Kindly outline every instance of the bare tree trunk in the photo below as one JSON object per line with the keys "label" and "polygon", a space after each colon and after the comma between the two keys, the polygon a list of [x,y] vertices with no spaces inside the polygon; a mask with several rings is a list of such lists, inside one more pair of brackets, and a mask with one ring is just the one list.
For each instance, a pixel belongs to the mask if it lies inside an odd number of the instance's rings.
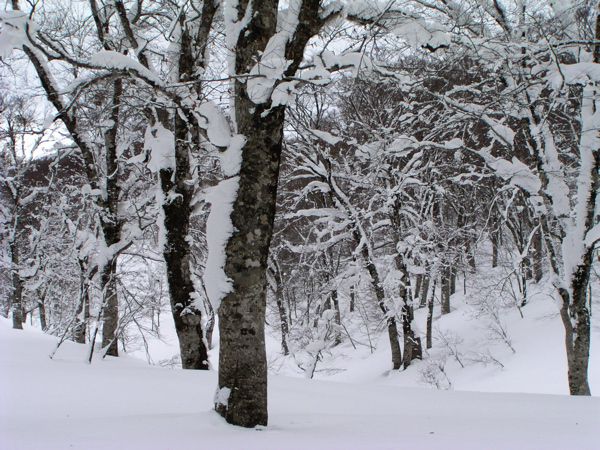
{"label": "bare tree trunk", "polygon": [[420,274],[419,273],[416,277],[415,285],[415,289],[414,293],[413,298],[419,298],[421,289],[423,283],[424,275]]}
{"label": "bare tree trunk", "polygon": [[289,334],[288,317],[284,304],[284,291],[283,282],[280,269],[276,262],[272,260],[271,272],[276,286],[274,292],[277,307],[280,321],[281,335],[281,341],[282,351],[285,356],[289,355],[289,349],[287,341],[288,335]]}
{"label": "bare tree trunk", "polygon": [[[538,230],[534,235],[532,242],[533,251],[532,252],[532,265],[533,279],[535,283],[539,283],[543,276],[543,253],[542,230],[540,226]],[[537,226],[539,222],[537,218],[533,225]]]}
{"label": "bare tree trunk", "polygon": [[42,331],[46,331],[47,329],[47,317],[45,305],[45,299],[47,290],[45,290],[39,295],[38,302],[38,307],[40,322],[40,326]]}
{"label": "bare tree trunk", "polygon": [[23,329],[24,316],[22,300],[23,290],[23,281],[19,273],[19,253],[18,244],[15,239],[10,243],[11,259],[11,274],[12,290],[10,300],[11,298],[11,305],[13,329]]}
{"label": "bare tree trunk", "polygon": [[220,346],[219,361],[219,392],[215,408],[230,423],[247,427],[267,424],[267,367],[264,336],[264,321],[266,305],[266,277],[268,253],[273,229],[280,158],[282,148],[284,109],[280,107],[272,109],[263,117],[264,108],[253,104],[237,83],[236,112],[238,131],[246,137],[243,161],[240,169],[238,194],[233,206],[231,218],[235,231],[227,243],[225,271],[232,283],[232,290],[222,299],[219,311]]}
{"label": "bare tree trunk", "polygon": [[425,307],[427,304],[427,298],[429,290],[431,276],[432,275],[428,274],[424,276],[423,284],[421,289],[420,298],[420,302],[419,307]]}
{"label": "bare tree trunk", "polygon": [[[490,234],[492,245],[492,269],[498,266],[499,253],[500,239],[500,232],[499,228],[498,228],[491,231]],[[494,221],[494,226],[499,227],[498,221]]]}
{"label": "bare tree trunk", "polygon": [[278,295],[276,295],[276,301],[278,309],[280,321],[281,333],[281,341],[282,351],[285,356],[289,355],[289,349],[287,341],[287,337],[289,333],[289,329],[286,312],[281,297]]}
{"label": "bare tree trunk", "polygon": [[116,275],[116,259],[113,259],[110,263],[106,265],[101,275],[101,282],[103,293],[104,303],[104,309],[102,315],[103,320],[102,335],[102,346],[107,356],[118,356],[118,337],[116,333],[118,326],[118,301]]}
{"label": "bare tree trunk", "polygon": [[456,267],[453,264],[449,270],[450,282],[450,295],[452,295],[456,293],[456,282],[458,274]]}
{"label": "bare tree trunk", "polygon": [[450,305],[451,287],[451,283],[450,279],[451,275],[451,271],[449,267],[444,267],[441,272],[441,311],[442,315],[450,313],[451,309]]}
{"label": "bare tree trunk", "polygon": [[[106,153],[105,157],[106,167],[106,198],[100,199],[101,213],[100,221],[105,242],[108,248],[120,242],[123,220],[120,216],[119,207],[121,189],[119,177],[121,175],[117,145],[117,140],[121,99],[123,92],[122,80],[118,79],[113,82],[111,112],[110,116],[112,124],[105,133],[105,141]],[[118,254],[114,254],[101,270],[101,285],[104,298],[102,344],[107,356],[118,356],[118,345],[116,333],[119,321],[119,306],[117,292],[117,262]]]}
{"label": "bare tree trunk", "polygon": [[335,289],[330,292],[330,296],[334,311],[335,311],[334,321],[337,326],[335,332],[334,345],[339,345],[341,342],[341,314],[339,306],[338,293],[337,289]]}
{"label": "bare tree trunk", "polygon": [[[247,427],[267,424],[267,370],[264,331],[267,283],[267,261],[275,214],[277,186],[282,148],[285,106],[272,106],[270,102],[256,104],[248,96],[246,80],[235,79],[234,86],[236,132],[245,137],[238,180],[238,192],[232,208],[231,221],[235,230],[226,245],[224,272],[231,282],[231,291],[222,299],[219,309],[220,342],[218,391],[215,408],[229,423]],[[272,36],[277,33],[278,0],[262,0],[258,2],[241,0],[236,4],[237,20],[245,24],[237,36],[229,36],[235,39],[234,75],[250,73]],[[320,4],[319,0],[306,0],[300,3],[297,28],[285,46],[285,57],[288,63],[284,76],[294,76],[302,61],[306,45],[324,24],[319,13]],[[251,10],[250,19],[245,21],[244,15]]]}
{"label": "bare tree trunk", "polygon": [[[383,313],[386,320],[388,331],[388,336],[390,344],[392,360],[392,369],[396,370],[400,369],[402,362],[402,355],[398,337],[398,330],[395,317],[390,311],[386,304],[385,292],[375,265],[370,259],[366,245],[363,245],[361,250],[365,263],[366,268],[371,278],[371,283],[374,289],[379,308]],[[353,236],[357,243],[360,242],[360,237],[356,231]]]}
{"label": "bare tree trunk", "polygon": [[202,314],[194,301],[196,292],[192,278],[191,264],[192,258],[189,231],[191,216],[191,204],[194,190],[190,182],[190,143],[195,142],[193,134],[189,132],[188,125],[177,113],[175,119],[175,169],[161,169],[159,173],[162,191],[165,199],[162,206],[164,214],[165,244],[163,254],[167,270],[167,279],[170,297],[171,309],[179,344],[182,365],[182,369],[209,370],[208,354],[202,328]]}
{"label": "bare tree trunk", "polygon": [[80,258],[79,260],[80,272],[80,285],[79,300],[76,312],[75,323],[73,329],[73,339],[75,342],[84,344],[86,341],[86,334],[87,324],[89,317],[89,294],[90,276],[87,272],[86,265],[86,261]]}
{"label": "bare tree trunk", "polygon": [[434,279],[431,291],[431,293],[428,297],[427,302],[427,306],[428,310],[426,328],[426,345],[427,349],[432,348],[432,329],[434,306],[434,302],[436,286],[436,279]]}
{"label": "bare tree trunk", "polygon": [[409,275],[405,265],[401,260],[401,258],[398,254],[396,257],[396,264],[402,273],[402,277],[400,281],[400,296],[403,302],[401,311],[402,319],[404,342],[404,351],[403,366],[405,370],[414,359],[422,359],[422,351],[421,340],[415,334],[412,325],[414,318]]}

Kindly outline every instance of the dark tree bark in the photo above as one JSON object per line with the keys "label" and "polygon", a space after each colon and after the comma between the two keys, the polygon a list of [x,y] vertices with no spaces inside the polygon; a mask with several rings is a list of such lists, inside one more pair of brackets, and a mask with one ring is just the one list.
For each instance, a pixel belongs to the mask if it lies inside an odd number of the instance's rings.
{"label": "dark tree bark", "polygon": [[429,290],[431,275],[427,274],[428,275],[424,275],[424,277],[420,295],[420,300],[419,307],[425,307],[427,304],[427,297]]}
{"label": "dark tree bark", "polygon": [[492,268],[498,267],[499,250],[500,244],[500,232],[501,234],[499,222],[498,220],[494,220],[492,225],[494,229],[490,231],[490,234],[492,246]]}
{"label": "dark tree bark", "polygon": [[[238,195],[234,203],[231,218],[235,231],[227,243],[225,273],[232,282],[233,290],[222,300],[219,310],[220,345],[219,386],[220,392],[228,393],[227,403],[216,403],[216,409],[230,423],[247,427],[268,424],[267,401],[266,358],[264,336],[264,322],[266,303],[266,272],[268,252],[273,229],[277,185],[282,144],[284,111],[281,107],[261,118],[264,108],[253,104],[248,98],[241,83],[236,83],[236,113],[239,132],[246,137],[240,174]],[[275,9],[270,17],[263,18],[268,26],[275,26]],[[265,31],[267,37],[271,35],[270,31]]]}
{"label": "dark tree bark", "polygon": [[90,301],[89,294],[89,288],[91,277],[87,272],[87,260],[85,259],[79,258],[80,276],[80,288],[78,305],[76,311],[75,323],[73,327],[73,339],[75,342],[84,344],[86,341],[86,335],[87,325],[89,318],[89,305]]}
{"label": "dark tree bark", "polygon": [[271,269],[271,274],[275,283],[275,289],[273,291],[275,298],[280,321],[281,333],[281,339],[282,353],[287,356],[289,353],[289,349],[287,339],[289,334],[288,317],[284,303],[284,287],[280,269],[276,261],[272,261]]}
{"label": "dark tree bark", "polygon": [[458,273],[456,268],[453,264],[449,270],[450,282],[450,295],[452,295],[456,293],[456,284]]}
{"label": "dark tree bark", "polygon": [[192,210],[191,203],[194,191],[193,186],[187,181],[191,178],[189,156],[191,151],[190,142],[193,138],[188,129],[188,124],[177,114],[175,120],[175,169],[160,169],[161,188],[166,199],[163,203],[165,238],[163,254],[167,270],[167,279],[170,296],[171,308],[179,343],[182,365],[184,369],[209,370],[208,355],[203,333],[201,312],[195,303],[196,293],[192,278],[191,265],[192,254],[189,239],[189,230]]}
{"label": "dark tree bark", "polygon": [[[386,319],[388,333],[388,337],[390,344],[392,360],[392,369],[396,370],[400,369],[402,362],[402,355],[398,337],[398,330],[395,317],[390,311],[385,302],[385,292],[380,280],[379,274],[375,265],[370,259],[366,259],[366,268],[371,278],[371,282],[375,293],[378,304]],[[368,253],[363,245],[363,257],[368,258]]]}
{"label": "dark tree bark", "polygon": [[[542,231],[540,227],[533,237],[532,242],[532,271],[533,279],[535,283],[539,283],[543,276],[543,248]],[[539,222],[538,218],[534,223],[535,226],[538,226]]]}
{"label": "dark tree bark", "polygon": [[415,289],[413,297],[415,298],[419,298],[420,296],[421,288],[423,284],[424,275],[420,274],[419,273],[416,277],[415,285]]}
{"label": "dark tree bark", "polygon": [[401,309],[404,341],[404,351],[403,366],[405,370],[414,359],[422,359],[422,353],[421,340],[416,336],[412,327],[412,322],[414,319],[414,311],[413,309],[409,274],[406,266],[400,255],[396,255],[395,260],[397,269],[401,272],[401,277],[399,291],[402,302],[402,311]]}
{"label": "dark tree bark", "polygon": [[11,276],[12,290],[10,300],[12,315],[13,329],[23,329],[24,316],[22,299],[23,293],[23,281],[19,273],[19,250],[16,237],[10,242],[11,262]]}
{"label": "dark tree bark", "polygon": [[436,286],[436,279],[434,279],[430,294],[427,299],[427,306],[428,310],[426,328],[426,345],[427,349],[432,348],[432,329],[434,306],[434,302]]}
{"label": "dark tree bark", "polygon": [[101,275],[101,284],[103,288],[104,309],[102,315],[103,322],[102,331],[102,347],[106,356],[118,356],[118,337],[117,333],[118,325],[118,301],[116,275],[116,257],[112,262],[106,265]]}
{"label": "dark tree bark", "polygon": [[[285,107],[253,103],[248,96],[245,80],[236,79],[234,91],[237,132],[246,138],[242,153],[238,194],[233,204],[231,219],[235,231],[228,241],[225,250],[226,259],[224,270],[231,282],[231,291],[222,299],[219,311],[220,344],[218,393],[215,408],[229,423],[249,427],[267,424],[267,369],[264,336],[264,324],[266,304],[266,280],[267,260],[275,213],[276,195],[282,147]],[[237,6],[237,20],[242,20],[248,7],[254,12],[239,34],[235,46],[235,74],[249,73],[270,39],[277,30],[278,0],[264,0],[250,4],[249,0],[240,0]],[[316,0],[304,0],[299,11],[297,28],[285,46],[285,58],[290,62],[283,75],[294,76],[302,61],[306,44],[324,25],[319,13],[320,2]]]}
{"label": "dark tree bark", "polygon": [[442,316],[451,312],[450,302],[451,290],[451,269],[448,267],[444,267],[441,272],[441,310]]}
{"label": "dark tree bark", "polygon": [[[105,131],[106,198],[100,200],[101,212],[100,220],[105,242],[108,248],[119,243],[124,222],[119,213],[119,205],[121,190],[119,176],[121,175],[117,145],[117,137],[119,129],[121,98],[123,94],[123,87],[122,80],[118,79],[113,82],[111,110],[110,117],[113,125]],[[102,346],[106,351],[107,356],[118,356],[117,330],[119,321],[119,308],[117,290],[117,262],[118,254],[114,254],[101,270],[101,285],[104,296],[104,300],[102,339]]]}

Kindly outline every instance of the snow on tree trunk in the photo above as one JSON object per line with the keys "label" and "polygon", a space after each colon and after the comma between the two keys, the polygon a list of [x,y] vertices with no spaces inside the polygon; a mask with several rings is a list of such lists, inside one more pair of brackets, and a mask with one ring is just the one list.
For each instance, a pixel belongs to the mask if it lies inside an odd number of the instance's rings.
{"label": "snow on tree trunk", "polygon": [[233,204],[231,219],[235,231],[227,243],[225,251],[226,257],[224,271],[231,283],[231,291],[223,298],[219,307],[220,350],[219,359],[219,393],[224,389],[230,389],[227,405],[218,402],[215,409],[231,423],[248,427],[267,424],[267,387],[266,372],[267,368],[264,335],[264,321],[266,306],[266,279],[267,259],[273,228],[276,195],[283,136],[284,109],[280,107],[262,117],[263,108],[255,106],[248,98],[243,87],[236,83],[236,115],[238,132],[246,137],[239,177],[238,195]]}

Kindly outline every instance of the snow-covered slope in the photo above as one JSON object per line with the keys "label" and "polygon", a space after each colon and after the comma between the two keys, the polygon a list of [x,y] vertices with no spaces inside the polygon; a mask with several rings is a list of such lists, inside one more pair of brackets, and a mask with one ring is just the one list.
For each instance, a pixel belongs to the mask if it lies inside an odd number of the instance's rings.
{"label": "snow-covered slope", "polygon": [[216,374],[148,367],[144,362],[129,357],[84,363],[84,346],[66,342],[52,361],[47,357],[57,341],[34,330],[14,331],[3,318],[0,325],[0,448],[9,450],[28,449],[219,449],[446,449],[596,449],[600,438],[600,399],[528,394],[501,394],[442,391],[368,383],[356,384],[308,380],[273,376],[270,380],[270,425],[266,429],[248,430],[228,426],[210,408],[216,382]]}

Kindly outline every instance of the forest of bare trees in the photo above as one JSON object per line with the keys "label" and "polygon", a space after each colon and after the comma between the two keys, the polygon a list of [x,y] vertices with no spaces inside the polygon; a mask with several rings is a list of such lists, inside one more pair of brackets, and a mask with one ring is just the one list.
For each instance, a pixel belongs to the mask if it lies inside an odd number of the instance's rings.
{"label": "forest of bare trees", "polygon": [[[479,0],[336,1],[322,0],[144,0],[10,1],[0,14],[0,231],[1,235],[0,310],[20,330],[28,321],[57,338],[57,350],[66,339],[86,345],[90,363],[95,352],[112,357],[161,333],[166,316],[172,314],[183,369],[210,370],[209,351],[218,345],[218,383],[214,407],[229,423],[249,427],[268,424],[266,332],[281,342],[280,353],[310,379],[332,350],[343,345],[374,348],[375,335],[385,336],[390,370],[406,370],[415,360],[427,360],[431,347],[446,346],[462,367],[451,336],[436,333],[436,320],[454,311],[453,295],[476,296],[467,286],[484,270],[502,268],[501,298],[480,306],[493,333],[515,352],[497,311],[509,307],[525,315],[534,286],[550,286],[563,326],[565,355],[564,379],[572,395],[591,395],[588,377],[592,305],[600,236],[600,6],[597,1]],[[418,309],[426,311],[424,324],[414,320]]]}

